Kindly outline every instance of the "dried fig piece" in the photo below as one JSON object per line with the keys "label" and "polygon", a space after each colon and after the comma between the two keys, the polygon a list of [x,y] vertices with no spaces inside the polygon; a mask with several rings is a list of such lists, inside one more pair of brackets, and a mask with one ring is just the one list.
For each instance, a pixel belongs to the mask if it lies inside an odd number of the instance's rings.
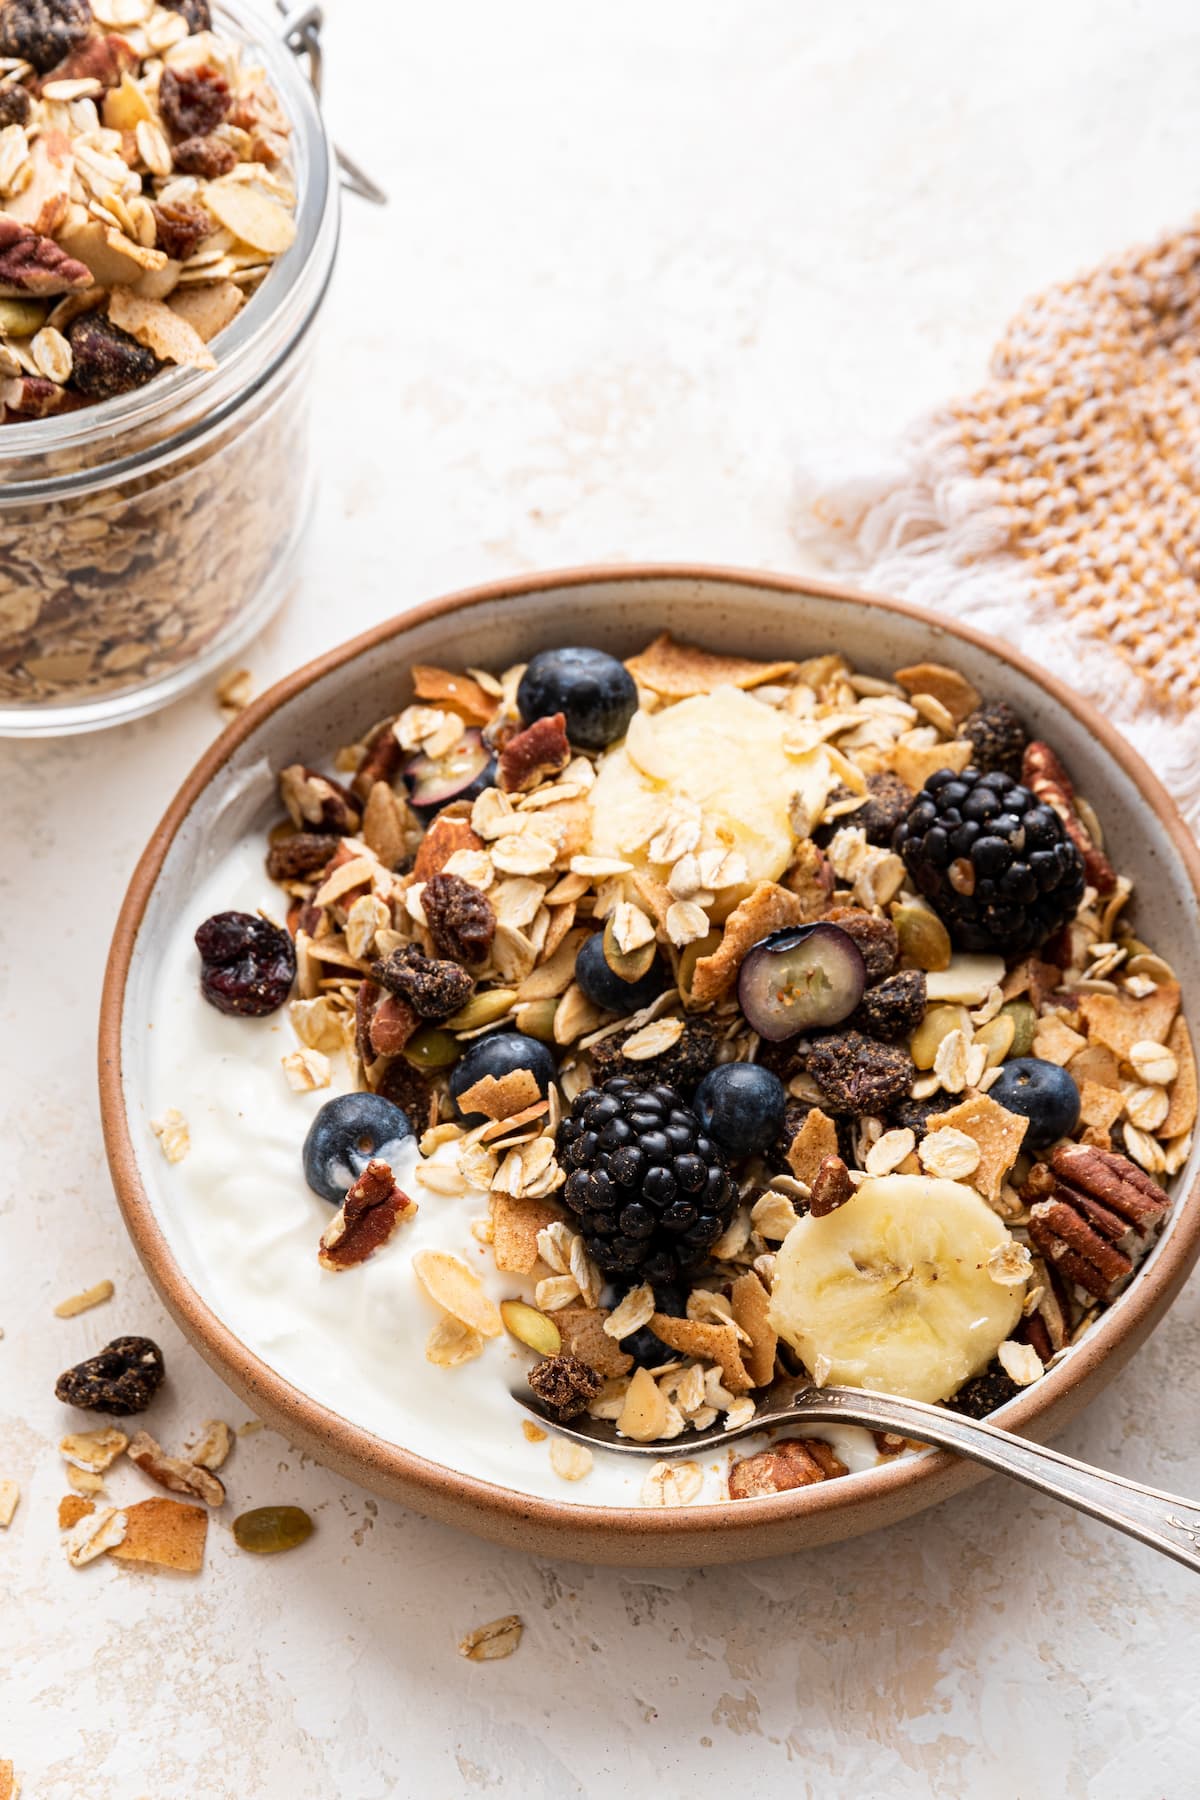
{"label": "dried fig piece", "polygon": [[161,1385],[165,1374],[162,1352],[152,1340],[138,1336],[125,1336],[111,1341],[100,1353],[77,1364],[60,1375],[54,1390],[59,1401],[85,1409],[103,1411],[115,1416],[126,1416],[146,1410]]}
{"label": "dried fig piece", "polygon": [[485,960],[491,948],[496,926],[495,911],[486,896],[459,877],[438,872],[426,883],[422,895],[422,904],[435,948],[454,961],[476,966]]}
{"label": "dried fig piece", "polygon": [[153,379],[163,366],[154,354],[98,312],[88,312],[70,322],[66,333],[73,355],[72,387],[90,399],[101,400],[135,390]]}
{"label": "dried fig piece", "polygon": [[457,962],[427,957],[414,943],[400,946],[384,959],[371,965],[370,973],[374,981],[407,1003],[421,1019],[440,1022],[458,1011],[471,996],[474,986],[473,978]]}
{"label": "dried fig piece", "polygon": [[186,262],[203,240],[212,233],[214,227],[212,219],[202,206],[188,202],[179,201],[170,204],[152,203],[152,210],[156,224],[156,246],[169,257],[180,262]]}
{"label": "dried fig piece", "polygon": [[46,73],[60,63],[87,38],[93,20],[88,0],[5,0],[0,7],[0,54],[30,62],[40,75]]}

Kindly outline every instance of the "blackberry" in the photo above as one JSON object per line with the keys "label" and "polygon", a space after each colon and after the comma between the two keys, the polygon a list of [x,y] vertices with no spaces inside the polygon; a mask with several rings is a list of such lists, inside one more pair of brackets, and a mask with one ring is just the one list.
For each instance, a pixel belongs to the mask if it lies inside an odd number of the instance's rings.
{"label": "blackberry", "polygon": [[718,1151],[676,1089],[662,1083],[648,1088],[620,1076],[579,1094],[557,1132],[559,1160],[569,1173],[561,1199],[578,1221],[589,1253],[602,1271],[665,1284],[676,1282],[700,1261],[721,1234],[736,1207],[738,1190]]}
{"label": "blackberry", "polygon": [[892,840],[916,885],[945,923],[957,948],[968,951],[1020,954],[1038,947],[1072,918],[1084,893],[1084,861],[1055,812],[998,769],[985,774],[970,766],[959,775],[946,769],[931,775]]}
{"label": "blackberry", "polygon": [[1000,700],[986,703],[966,718],[961,727],[961,735],[969,740],[974,748],[973,764],[983,772],[1000,771],[1016,780],[1020,778],[1023,755],[1028,739],[1024,728],[1017,714],[1007,702]]}

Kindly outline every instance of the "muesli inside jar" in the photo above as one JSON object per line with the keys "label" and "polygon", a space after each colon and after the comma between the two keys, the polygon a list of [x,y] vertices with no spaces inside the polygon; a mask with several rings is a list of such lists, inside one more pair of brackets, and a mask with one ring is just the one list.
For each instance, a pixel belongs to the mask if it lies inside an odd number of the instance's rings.
{"label": "muesli inside jar", "polygon": [[[905,1395],[983,1416],[1044,1376],[1120,1294],[1156,1240],[1171,1205],[1167,1182],[1188,1157],[1197,1104],[1196,1070],[1175,974],[1136,932],[1133,872],[1113,867],[1099,820],[1052,745],[1032,738],[1012,707],[935,661],[868,676],[841,654],[770,662],[718,655],[662,637],[624,663],[590,647],[545,651],[508,670],[413,668],[413,701],[365,729],[328,767],[298,761],[281,772],[279,824],[211,877],[204,894],[244,895],[258,854],[277,900],[179,922],[199,954],[164,1066],[213,1099],[170,1178],[186,1182],[189,1225],[231,1252],[240,1202],[212,1180],[231,1133],[216,1066],[254,1070],[253,1134],[271,1143],[244,1227],[264,1263],[277,1342],[303,1341],[315,1368],[350,1344],[359,1381],[378,1353],[410,1405],[517,1437],[509,1391],[521,1369],[551,1416],[603,1418],[640,1443],[673,1442],[719,1422],[742,1423],[780,1371]],[[899,1441],[824,1430],[718,1460],[656,1464],[640,1493],[645,1505],[758,1496],[834,1478],[905,1450]],[[570,1482],[596,1479],[590,1452],[527,1428],[519,1450]],[[292,1169],[275,1200],[290,1119]]]}
{"label": "muesli inside jar", "polygon": [[[277,582],[294,542],[307,490],[301,395],[275,344],[262,365],[245,352],[260,308],[279,310],[289,288],[285,277],[273,303],[256,293],[296,241],[300,204],[295,117],[229,8],[211,14],[208,0],[3,0],[0,4],[0,424],[0,707],[32,709],[93,700],[165,678],[215,650]],[[285,66],[295,103],[301,77]],[[304,97],[306,132],[316,108]]]}

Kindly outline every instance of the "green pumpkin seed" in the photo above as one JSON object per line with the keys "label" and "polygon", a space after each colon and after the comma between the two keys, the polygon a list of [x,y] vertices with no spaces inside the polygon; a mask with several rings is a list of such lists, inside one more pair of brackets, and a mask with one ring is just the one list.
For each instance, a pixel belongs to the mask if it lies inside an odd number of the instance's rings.
{"label": "green pumpkin seed", "polygon": [[621,980],[627,982],[637,981],[647,974],[653,962],[657,949],[657,942],[653,939],[631,951],[622,951],[616,941],[613,917],[605,925],[602,946],[604,958],[612,972]]}
{"label": "green pumpkin seed", "polygon": [[269,1505],[250,1510],[234,1519],[232,1527],[234,1538],[240,1548],[258,1554],[271,1554],[297,1547],[310,1536],[314,1528],[310,1515],[300,1507],[289,1505]]}
{"label": "green pumpkin seed", "polygon": [[467,1031],[484,1027],[493,1023],[508,1013],[517,997],[517,990],[501,988],[476,994],[456,1013],[446,1021],[447,1029],[455,1031]]}
{"label": "green pumpkin seed", "polygon": [[549,998],[528,1002],[517,1008],[515,1015],[517,1030],[542,1042],[554,1044],[554,1022],[559,1003],[557,999]]}
{"label": "green pumpkin seed", "polygon": [[905,966],[931,972],[947,970],[951,959],[952,947],[946,927],[931,908],[912,904],[901,904],[894,908],[892,918],[898,936],[901,959]]}
{"label": "green pumpkin seed", "polygon": [[1008,1002],[997,1017],[1011,1017],[1014,1023],[1014,1035],[1006,1055],[1014,1058],[1023,1058],[1030,1055],[1037,1026],[1037,1015],[1031,1002],[1021,999]]}
{"label": "green pumpkin seed", "polygon": [[549,1357],[559,1355],[562,1345],[561,1334],[553,1320],[526,1303],[516,1300],[501,1301],[499,1309],[507,1330],[521,1342],[542,1356]]}
{"label": "green pumpkin seed", "polygon": [[463,1046],[451,1032],[432,1026],[427,1026],[420,1029],[404,1046],[402,1056],[413,1066],[423,1071],[440,1070],[450,1067],[461,1057]]}

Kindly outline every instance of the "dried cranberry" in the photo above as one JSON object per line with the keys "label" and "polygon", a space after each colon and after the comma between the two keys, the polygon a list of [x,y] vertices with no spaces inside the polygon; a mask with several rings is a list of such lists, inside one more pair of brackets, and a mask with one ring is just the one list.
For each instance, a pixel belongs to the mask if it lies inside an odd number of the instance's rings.
{"label": "dried cranberry", "polygon": [[88,312],[71,321],[66,333],[72,349],[73,361],[71,386],[89,398],[99,400],[131,391],[149,382],[163,366],[154,354],[100,313]]}
{"label": "dried cranberry", "polygon": [[0,7],[0,54],[30,62],[39,73],[44,74],[66,58],[88,35],[93,20],[88,0],[4,0]]}
{"label": "dried cranberry", "polygon": [[19,86],[11,86],[0,92],[0,128],[15,124],[23,126],[28,123],[32,109],[32,102],[28,90]]}
{"label": "dried cranberry", "polygon": [[208,0],[160,0],[165,8],[182,16],[188,25],[189,35],[212,30],[212,18]]}
{"label": "dried cranberry", "polygon": [[159,108],[163,122],[173,139],[182,140],[209,134],[224,120],[230,109],[232,100],[228,82],[216,69],[203,65],[194,70],[164,70],[159,85]]}
{"label": "dried cranberry", "polygon": [[187,138],[174,146],[172,154],[175,168],[181,172],[206,179],[213,179],[229,173],[237,164],[237,154],[231,146],[218,137],[202,135]]}
{"label": "dried cranberry", "polygon": [[198,928],[194,938],[202,960],[201,990],[207,1000],[220,1011],[241,1016],[262,1016],[278,1009],[288,998],[296,972],[295,952],[288,932],[258,916],[235,911],[213,915]]}
{"label": "dried cranberry", "polygon": [[212,233],[214,226],[211,217],[202,206],[183,201],[169,204],[153,203],[152,210],[156,224],[156,246],[170,258],[185,263],[203,240]]}

